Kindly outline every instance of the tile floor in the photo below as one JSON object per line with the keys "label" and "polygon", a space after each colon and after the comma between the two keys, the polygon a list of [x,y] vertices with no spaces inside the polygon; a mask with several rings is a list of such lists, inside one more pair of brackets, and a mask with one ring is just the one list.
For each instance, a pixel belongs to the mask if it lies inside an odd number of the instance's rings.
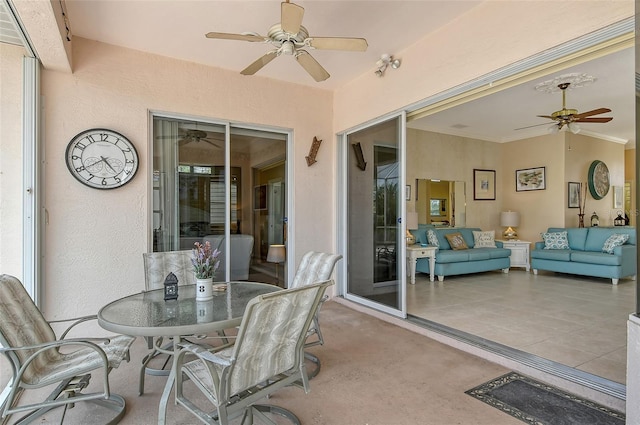
{"label": "tile floor", "polygon": [[407,285],[407,309],[408,313],[515,348],[621,383],[625,383],[626,363],[626,323],[635,306],[636,281],[623,278],[617,286],[612,286],[609,280],[543,272],[537,275],[518,269],[513,269],[507,274],[496,272],[446,277],[443,282],[429,282],[428,275],[417,273],[415,285]]}

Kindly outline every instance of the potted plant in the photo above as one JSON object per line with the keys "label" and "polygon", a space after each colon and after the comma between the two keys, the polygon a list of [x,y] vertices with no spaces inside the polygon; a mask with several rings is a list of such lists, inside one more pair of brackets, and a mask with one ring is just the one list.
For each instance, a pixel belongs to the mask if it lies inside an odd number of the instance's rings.
{"label": "potted plant", "polygon": [[213,281],[216,272],[220,264],[219,256],[221,252],[217,249],[212,249],[210,242],[206,241],[205,243],[195,242],[191,260],[193,265],[196,279],[196,299],[202,301],[213,299]]}

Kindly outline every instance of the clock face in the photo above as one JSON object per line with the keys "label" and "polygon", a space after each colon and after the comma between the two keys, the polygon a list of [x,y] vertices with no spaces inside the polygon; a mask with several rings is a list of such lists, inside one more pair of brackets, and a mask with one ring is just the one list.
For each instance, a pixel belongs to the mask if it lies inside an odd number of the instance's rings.
{"label": "clock face", "polygon": [[597,160],[593,161],[589,169],[588,182],[590,192],[593,198],[597,200],[602,199],[608,192],[610,187],[609,170],[604,162]]}
{"label": "clock face", "polygon": [[74,177],[82,183],[88,186],[99,189],[111,189],[119,187],[129,182],[134,176],[138,167],[138,157],[134,146],[126,137],[114,131],[105,129],[90,129],[80,133],[71,140],[66,149],[66,163],[69,170]]}

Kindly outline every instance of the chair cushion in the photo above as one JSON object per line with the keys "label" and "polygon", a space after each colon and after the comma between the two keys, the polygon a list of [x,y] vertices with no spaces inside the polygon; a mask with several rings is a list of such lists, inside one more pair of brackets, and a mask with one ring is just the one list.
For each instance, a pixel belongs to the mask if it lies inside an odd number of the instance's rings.
{"label": "chair cushion", "polygon": [[445,236],[450,245],[453,250],[461,250],[468,249],[468,247],[461,233],[457,232],[457,233],[446,234]]}
{"label": "chair cushion", "polygon": [[566,230],[561,232],[550,232],[542,233],[541,235],[545,243],[544,249],[550,250],[551,249],[557,250],[564,249],[569,249],[569,245]]}
{"label": "chair cushion", "polygon": [[472,231],[474,239],[474,248],[496,248],[495,239],[495,230],[489,231]]}
{"label": "chair cushion", "polygon": [[629,240],[629,235],[625,234],[613,234],[606,240],[602,247],[602,251],[609,254],[613,254],[615,246],[620,246]]}

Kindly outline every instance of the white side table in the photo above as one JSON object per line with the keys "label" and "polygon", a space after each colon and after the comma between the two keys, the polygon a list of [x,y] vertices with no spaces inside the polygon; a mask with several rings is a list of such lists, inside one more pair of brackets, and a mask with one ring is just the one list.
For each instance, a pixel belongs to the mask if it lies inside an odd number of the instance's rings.
{"label": "white side table", "polygon": [[503,243],[503,247],[511,250],[510,261],[510,267],[524,267],[528,273],[530,269],[530,248],[531,242],[527,241],[519,240],[497,240]]}
{"label": "white side table", "polygon": [[411,284],[415,284],[416,261],[420,258],[429,258],[430,281],[434,282],[435,255],[436,257],[437,248],[433,246],[423,247],[418,244],[416,245],[407,246],[406,251],[406,255],[408,262],[408,267]]}

